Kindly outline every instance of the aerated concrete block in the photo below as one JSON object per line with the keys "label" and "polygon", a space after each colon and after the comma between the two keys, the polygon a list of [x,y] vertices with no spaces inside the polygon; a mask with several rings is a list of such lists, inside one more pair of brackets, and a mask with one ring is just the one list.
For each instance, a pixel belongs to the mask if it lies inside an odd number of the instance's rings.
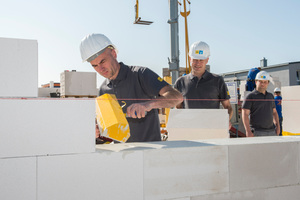
{"label": "aerated concrete block", "polygon": [[300,135],[300,128],[299,124],[300,118],[299,112],[300,104],[300,86],[285,86],[287,87],[282,87],[282,99],[283,97],[282,105],[283,125],[283,131],[289,132],[291,134],[296,134]]}
{"label": "aerated concrete block", "polygon": [[38,97],[38,44],[36,40],[15,39],[7,38],[0,38],[0,97]]}
{"label": "aerated concrete block", "polygon": [[[229,192],[228,152],[226,146],[202,145],[196,142],[171,141],[162,143],[162,145],[168,146],[161,149],[144,151],[144,192],[145,200],[168,199],[201,195],[219,192]],[[167,148],[177,143],[180,148]]]}
{"label": "aerated concrete block", "polygon": [[60,74],[61,89],[60,87],[61,96],[96,96],[98,95],[97,82],[97,73],[95,72],[83,72],[69,71],[65,71]]}
{"label": "aerated concrete block", "polygon": [[116,152],[99,151],[95,153],[71,155],[49,156],[38,157],[38,199],[47,200],[65,200],[69,199],[76,200],[81,200],[85,199],[92,200],[97,200],[101,199],[110,200],[122,200],[126,199],[135,200],[139,200],[143,199],[143,156],[142,151]]}
{"label": "aerated concrete block", "polygon": [[0,137],[0,157],[13,157],[58,154],[95,152],[95,102],[93,99],[79,100],[57,99],[38,100],[30,99],[0,99],[0,120],[1,126]]}
{"label": "aerated concrete block", "polygon": [[229,117],[227,109],[171,109],[170,112],[168,122],[167,124],[168,138],[169,141],[176,140],[196,140],[201,139],[224,138],[229,138]]}
{"label": "aerated concrete block", "polygon": [[25,158],[18,158],[0,159],[0,200],[14,200],[18,199],[27,200],[36,200],[36,158],[34,157],[29,157]]}
{"label": "aerated concrete block", "polygon": [[[231,192],[247,190],[254,190],[256,189],[277,187],[289,185],[294,185],[299,183],[299,142],[290,142],[282,143],[278,142],[276,143],[270,143],[235,145],[229,146],[229,176],[230,190]],[[269,137],[261,137],[265,139]],[[273,136],[269,139],[272,140]]]}

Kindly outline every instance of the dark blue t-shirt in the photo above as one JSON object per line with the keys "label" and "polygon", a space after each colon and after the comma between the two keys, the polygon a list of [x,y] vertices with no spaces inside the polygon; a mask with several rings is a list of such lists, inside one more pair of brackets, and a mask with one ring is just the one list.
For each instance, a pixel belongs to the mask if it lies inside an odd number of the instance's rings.
{"label": "dark blue t-shirt", "polygon": [[[102,95],[106,93],[111,94],[115,94],[118,101],[120,105],[125,104],[121,101],[125,101],[126,104],[123,108],[123,112],[126,113],[127,107],[134,103],[139,103],[147,101],[151,99],[155,99],[159,95],[159,91],[165,86],[169,84],[151,70],[145,67],[131,66],[124,65],[121,61],[120,66],[120,70],[115,80],[106,79],[102,84],[99,91],[99,95]],[[160,127],[160,123],[157,109],[153,109],[147,113],[145,117],[140,119],[136,118],[126,118],[129,124],[130,132],[130,137],[126,142],[142,142],[157,141],[161,141]]]}
{"label": "dark blue t-shirt", "polygon": [[274,130],[273,119],[273,109],[275,108],[274,97],[271,93],[267,92],[264,94],[256,90],[252,91],[254,92],[249,93],[243,103],[242,108],[250,110],[250,127],[256,129],[254,130],[267,131],[272,131]]}
{"label": "dark blue t-shirt", "polygon": [[206,71],[199,80],[197,76],[192,75],[191,73],[187,75],[180,77],[176,80],[174,87],[181,92],[184,98],[183,104],[183,108],[190,109],[188,108],[219,109],[220,107],[220,101],[226,100],[230,98],[227,86],[224,81],[223,77],[211,73]]}

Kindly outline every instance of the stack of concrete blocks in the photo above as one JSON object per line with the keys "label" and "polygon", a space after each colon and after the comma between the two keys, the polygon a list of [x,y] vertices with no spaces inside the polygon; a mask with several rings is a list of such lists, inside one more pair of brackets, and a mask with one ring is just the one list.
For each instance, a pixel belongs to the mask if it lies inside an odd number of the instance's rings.
{"label": "stack of concrete blocks", "polygon": [[40,157],[38,161],[37,179],[38,183],[37,192],[37,199],[49,200],[54,199],[60,200],[71,199],[75,200],[88,199],[122,200],[126,199],[135,200],[212,200],[243,199],[247,200],[260,199],[266,200],[287,199],[298,199],[300,192],[299,160],[300,156],[299,144],[300,138],[296,137],[274,137],[200,140],[196,141],[173,141],[146,143],[130,143],[109,145],[98,145],[96,153]]}
{"label": "stack of concrete blocks", "polygon": [[168,138],[169,141],[178,140],[197,140],[202,139],[225,138],[229,138],[229,117],[227,109],[171,109],[170,112],[168,122],[167,124]]}
{"label": "stack of concrete blocks", "polygon": [[65,71],[60,74],[61,91],[60,89],[61,95],[63,97],[96,97],[98,93],[97,87],[97,83],[96,72],[83,72],[69,71]]}
{"label": "stack of concrete blocks", "polygon": [[282,105],[283,125],[283,131],[287,132],[290,135],[300,135],[300,124],[299,126],[300,118],[299,110],[300,106],[300,86],[287,86],[281,88],[283,101],[282,100]]}
{"label": "stack of concrete blocks", "polygon": [[[15,199],[37,199],[37,189],[40,175],[51,173],[51,170],[38,174],[38,169],[43,170],[40,160],[46,160],[54,155],[63,155],[79,153],[88,153],[95,152],[94,133],[95,104],[93,100],[62,100],[38,99],[38,49],[37,41],[32,40],[0,38],[0,130],[0,199],[6,200]],[[61,163],[55,163],[57,166]]]}

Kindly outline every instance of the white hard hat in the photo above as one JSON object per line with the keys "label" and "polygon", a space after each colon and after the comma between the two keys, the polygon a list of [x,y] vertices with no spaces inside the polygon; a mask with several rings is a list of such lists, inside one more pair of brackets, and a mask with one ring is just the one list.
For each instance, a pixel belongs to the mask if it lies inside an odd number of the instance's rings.
{"label": "white hard hat", "polygon": [[81,57],[83,62],[87,61],[90,62],[93,60],[102,53],[106,48],[106,47],[111,46],[117,51],[116,47],[115,47],[109,39],[105,35],[101,34],[93,34],[95,33],[85,36],[82,40],[80,46]]}
{"label": "white hard hat", "polygon": [[257,73],[255,80],[268,80],[269,82],[270,78],[270,75],[265,71],[259,71],[261,72]]}
{"label": "white hard hat", "polygon": [[281,92],[280,88],[276,87],[274,90],[274,92]]}
{"label": "white hard hat", "polygon": [[190,46],[189,55],[192,59],[198,59],[202,60],[207,59],[210,55],[210,49],[207,43],[206,43],[202,41],[199,41],[194,43]]}

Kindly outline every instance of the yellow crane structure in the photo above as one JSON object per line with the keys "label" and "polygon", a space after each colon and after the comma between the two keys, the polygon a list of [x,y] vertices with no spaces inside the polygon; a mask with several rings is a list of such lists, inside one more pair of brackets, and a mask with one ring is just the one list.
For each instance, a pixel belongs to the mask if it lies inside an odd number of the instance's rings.
{"label": "yellow crane structure", "polygon": [[153,23],[154,22],[148,21],[141,20],[141,17],[139,17],[139,2],[140,1],[136,0],[135,9],[135,19],[134,24],[149,25]]}
{"label": "yellow crane structure", "polygon": [[[190,73],[191,69],[189,57],[189,41],[188,32],[187,17],[190,13],[190,3],[191,4],[189,0],[183,0],[183,5],[184,11],[179,13],[182,15],[180,16],[184,17],[185,21],[185,47],[186,63],[186,74]],[[189,5],[189,9],[187,12],[186,3],[188,3]],[[182,5],[182,3],[180,2],[178,2],[181,7]]]}

